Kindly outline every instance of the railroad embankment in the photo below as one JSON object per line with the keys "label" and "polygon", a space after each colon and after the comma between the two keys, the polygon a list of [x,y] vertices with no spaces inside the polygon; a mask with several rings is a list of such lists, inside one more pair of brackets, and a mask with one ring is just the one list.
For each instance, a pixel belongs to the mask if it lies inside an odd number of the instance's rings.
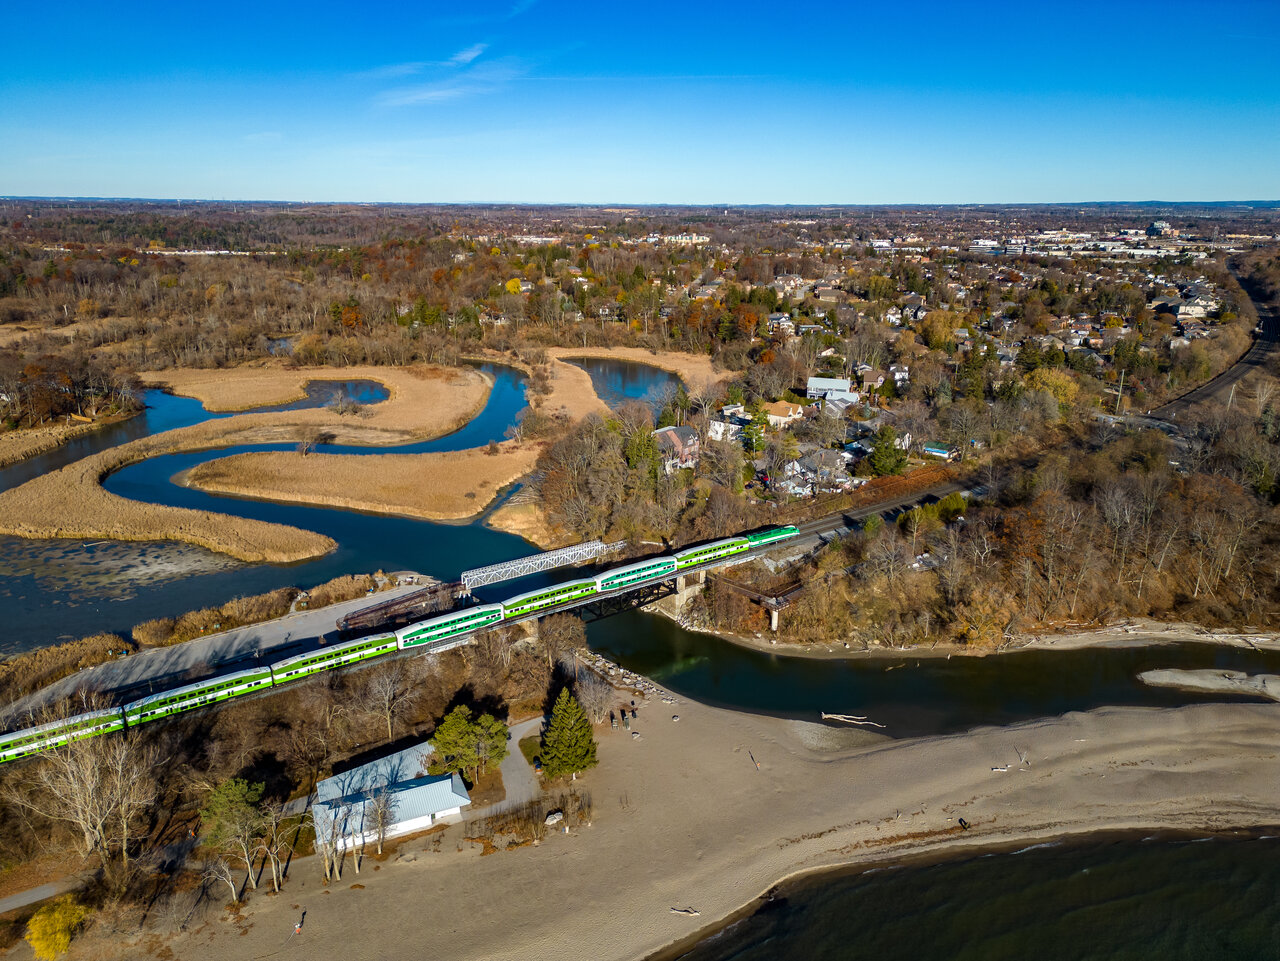
{"label": "railroad embankment", "polygon": [[[322,437],[336,442],[375,446],[399,444],[446,434],[470,420],[484,405],[491,383],[482,373],[465,368],[345,368],[338,379],[375,379],[389,387],[389,399],[353,414],[340,414],[327,408],[239,415],[150,436],[103,451],[0,494],[0,533],[32,538],[107,538],[117,540],[175,540],[194,544],[250,562],[290,563],[323,555],[336,546],[329,537],[292,527],[205,511],[143,503],[110,494],[101,484],[113,471],[158,455],[260,443],[297,443]],[[246,390],[263,371],[260,367],[217,372],[217,383],[208,372],[169,371],[152,377],[177,391],[216,403]],[[335,370],[303,372],[302,384],[311,379],[334,379]],[[278,396],[280,381],[269,371]]]}
{"label": "railroad embankment", "polygon": [[454,520],[469,517],[483,510],[501,490],[531,471],[540,452],[537,444],[498,444],[493,453],[486,448],[441,453],[344,455],[286,452],[243,453],[201,464],[184,475],[185,484],[207,491],[265,500],[350,509],[434,520]]}

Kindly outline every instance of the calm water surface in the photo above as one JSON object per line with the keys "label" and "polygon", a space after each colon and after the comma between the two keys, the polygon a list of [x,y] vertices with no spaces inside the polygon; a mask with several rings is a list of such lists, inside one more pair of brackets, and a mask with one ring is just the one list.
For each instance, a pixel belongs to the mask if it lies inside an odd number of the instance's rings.
{"label": "calm water surface", "polygon": [[908,866],[842,876],[823,875],[787,886],[758,912],[684,954],[685,961],[1111,961],[1253,961],[1280,958],[1280,839],[1256,840],[1116,840],[1047,847],[927,865]]}
{"label": "calm water surface", "polygon": [[647,404],[656,412],[670,400],[681,382],[678,376],[646,364],[612,360],[583,358],[565,360],[587,371],[590,376],[597,395],[610,407],[615,408],[626,401],[635,400]]}

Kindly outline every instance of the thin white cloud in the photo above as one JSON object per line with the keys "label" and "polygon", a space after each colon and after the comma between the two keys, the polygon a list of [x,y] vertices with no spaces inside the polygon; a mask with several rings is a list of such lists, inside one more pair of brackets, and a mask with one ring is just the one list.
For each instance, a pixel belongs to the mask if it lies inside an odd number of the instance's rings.
{"label": "thin white cloud", "polygon": [[505,63],[482,63],[473,67],[463,67],[429,82],[387,90],[377,97],[376,102],[383,107],[399,107],[440,103],[468,97],[493,93],[502,89],[523,75],[524,71],[513,60]]}
{"label": "thin white cloud", "polygon": [[429,61],[419,61],[387,65],[351,74],[352,79],[377,81],[382,80],[390,80],[417,74],[430,65]]}
{"label": "thin white cloud", "polygon": [[450,59],[449,63],[456,65],[467,65],[471,63],[484,53],[488,46],[488,43],[477,43],[457,53]]}

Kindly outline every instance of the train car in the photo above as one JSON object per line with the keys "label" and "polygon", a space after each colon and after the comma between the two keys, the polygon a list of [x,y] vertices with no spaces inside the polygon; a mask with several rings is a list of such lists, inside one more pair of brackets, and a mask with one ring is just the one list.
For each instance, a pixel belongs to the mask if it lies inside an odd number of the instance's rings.
{"label": "train car", "polygon": [[525,593],[503,601],[501,605],[505,619],[532,613],[564,603],[593,595],[598,592],[597,580],[593,579],[560,584]]}
{"label": "train car", "polygon": [[273,687],[272,671],[269,666],[230,674],[151,695],[125,705],[124,712],[126,723],[130,727]]}
{"label": "train car", "polygon": [[483,629],[502,620],[504,616],[503,604],[489,604],[470,608],[421,621],[398,630],[396,634],[400,648],[407,648],[420,645],[434,645],[437,641]]}
{"label": "train car", "polygon": [[18,759],[57,747],[70,742],[123,730],[125,725],[121,708],[108,708],[57,720],[0,736],[0,763]]}
{"label": "train car", "polygon": [[396,635],[382,635],[377,637],[356,639],[272,663],[269,668],[272,674],[274,684],[278,685],[384,654],[399,649]]}
{"label": "train car", "polygon": [[743,537],[720,540],[712,543],[679,551],[674,554],[677,570],[681,570],[687,567],[744,552],[749,549],[749,541]]}
{"label": "train car", "polygon": [[650,580],[661,578],[677,573],[677,560],[669,555],[657,558],[652,558],[603,572],[595,578],[598,591],[605,592],[625,588]]}
{"label": "train car", "polygon": [[799,529],[793,525],[772,528],[747,535],[746,539],[752,549],[772,543],[791,538],[799,535]]}

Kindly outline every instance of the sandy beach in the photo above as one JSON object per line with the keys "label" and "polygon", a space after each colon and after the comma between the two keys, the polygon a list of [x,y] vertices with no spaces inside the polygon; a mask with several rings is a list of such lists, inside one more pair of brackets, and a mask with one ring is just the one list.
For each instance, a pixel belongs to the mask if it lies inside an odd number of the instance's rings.
{"label": "sandy beach", "polygon": [[1106,830],[1177,828],[1206,831],[1280,823],[1274,785],[1280,782],[1280,705],[1210,704],[1174,709],[1108,709],[949,736],[895,742],[860,729],[842,731],[807,723],[732,713],[679,699],[673,704],[646,700],[631,730],[601,734],[600,766],[579,780],[594,799],[593,824],[549,837],[540,845],[481,856],[452,826],[435,852],[426,840],[404,842],[394,859],[324,889],[316,862],[299,861],[281,898],[257,896],[237,921],[213,920],[172,947],[184,958],[249,961],[277,948],[299,914],[306,909],[305,943],[290,949],[312,958],[360,961],[417,956],[424,941],[454,959],[637,959],[714,927],[786,877],[835,865],[884,861],[930,852],[959,853],[983,847]]}
{"label": "sandy beach", "polygon": [[183,483],[203,490],[273,501],[335,507],[434,520],[455,520],[472,516],[483,510],[500,492],[532,469],[540,451],[536,445],[503,443],[495,455],[482,448],[442,453],[344,455],[286,452],[245,453],[207,462],[186,473]]}
{"label": "sandy beach", "polygon": [[[491,384],[478,370],[442,368],[351,368],[343,370],[342,379],[361,376],[385,382],[392,393],[388,400],[365,408],[359,415],[341,415],[325,408],[240,415],[146,437],[95,454],[0,494],[0,533],[32,538],[104,538],[133,541],[174,540],[194,544],[250,562],[290,563],[322,555],[336,546],[330,538],[296,528],[217,513],[143,503],[115,496],[100,486],[103,479],[116,470],[157,455],[258,443],[296,442],[322,433],[338,442],[376,446],[404,443],[450,433],[482,409]],[[178,389],[217,398],[207,372],[165,371],[162,380]],[[254,368],[215,372],[230,382],[248,383],[261,371]]]}

